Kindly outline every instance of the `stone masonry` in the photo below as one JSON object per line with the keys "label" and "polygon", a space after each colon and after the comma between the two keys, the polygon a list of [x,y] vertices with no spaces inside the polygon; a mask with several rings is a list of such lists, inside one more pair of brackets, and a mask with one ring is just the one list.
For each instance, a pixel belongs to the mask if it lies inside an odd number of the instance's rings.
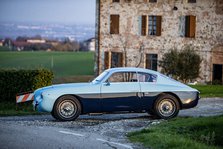
{"label": "stone masonry", "polygon": [[[146,54],[157,54],[158,62],[162,59],[162,55],[169,50],[175,48],[180,50],[187,46],[193,47],[202,58],[202,62],[200,72],[200,77],[196,80],[203,83],[212,81],[213,75],[213,64],[218,64],[223,65],[223,0],[198,0],[194,3],[188,3],[188,0],[158,0],[154,3],[149,2],[149,0],[120,0],[120,2],[115,2],[111,0],[97,0],[97,10],[96,48],[96,56],[95,54],[96,61],[95,70],[99,75],[105,68],[105,62],[110,60],[105,56],[105,52],[119,52],[126,53],[123,58],[123,66],[131,66],[133,67],[138,66],[144,68],[146,67]],[[143,15],[151,15],[162,16],[161,36],[154,36],[148,35],[144,36],[140,35],[140,25],[139,17]],[[195,36],[194,38],[184,37],[180,36],[180,28],[181,22],[180,17],[190,15],[196,16],[196,25]],[[119,15],[119,34],[110,34],[111,24],[110,19],[111,15]],[[158,67],[157,71],[161,71],[161,67]]]}

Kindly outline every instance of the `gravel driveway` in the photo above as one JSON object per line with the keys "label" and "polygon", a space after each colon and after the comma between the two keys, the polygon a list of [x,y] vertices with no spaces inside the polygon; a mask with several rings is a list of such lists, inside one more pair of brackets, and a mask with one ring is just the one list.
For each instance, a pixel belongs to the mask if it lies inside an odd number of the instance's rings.
{"label": "gravel driveway", "polygon": [[[140,130],[150,125],[156,124],[161,122],[164,120],[158,120],[154,119],[147,114],[133,113],[131,114],[112,114],[93,116],[83,115],[79,117],[76,121],[70,122],[59,122],[54,119],[49,115],[25,116],[0,117],[0,144],[1,148],[61,148],[121,148],[143,148],[142,146],[135,144],[130,143],[127,139],[126,136],[127,133],[133,131]],[[219,115],[223,114],[223,98],[208,98],[204,99],[201,99],[197,107],[192,109],[184,110],[180,111],[179,116],[192,116],[196,117],[201,116],[208,116]],[[29,141],[23,141],[26,137]]]}

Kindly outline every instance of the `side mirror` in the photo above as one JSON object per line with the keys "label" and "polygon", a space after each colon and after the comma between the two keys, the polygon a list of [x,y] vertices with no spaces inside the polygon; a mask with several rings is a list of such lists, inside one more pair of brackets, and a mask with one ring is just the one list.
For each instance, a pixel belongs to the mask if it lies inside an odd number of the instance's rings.
{"label": "side mirror", "polygon": [[107,81],[102,84],[105,86],[110,86],[110,82]]}

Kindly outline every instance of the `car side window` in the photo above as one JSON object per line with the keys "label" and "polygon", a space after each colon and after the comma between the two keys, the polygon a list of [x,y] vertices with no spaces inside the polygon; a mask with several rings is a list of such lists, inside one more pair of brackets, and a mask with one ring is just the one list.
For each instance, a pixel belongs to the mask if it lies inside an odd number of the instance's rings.
{"label": "car side window", "polygon": [[157,80],[157,75],[146,73],[139,72],[138,74],[139,82],[156,82]]}
{"label": "car side window", "polygon": [[136,72],[116,72],[118,73],[114,73],[108,78],[108,82],[112,82],[110,83],[115,82],[138,82],[137,77],[137,76]]}

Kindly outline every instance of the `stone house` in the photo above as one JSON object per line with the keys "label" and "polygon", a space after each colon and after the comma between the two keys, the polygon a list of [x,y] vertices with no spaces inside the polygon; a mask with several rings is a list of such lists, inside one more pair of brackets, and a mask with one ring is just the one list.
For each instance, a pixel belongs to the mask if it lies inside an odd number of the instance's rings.
{"label": "stone house", "polygon": [[91,38],[82,42],[80,50],[81,49],[83,51],[93,51],[94,53],[95,49],[95,38]]}
{"label": "stone house", "polygon": [[218,80],[222,82],[223,78],[223,1],[221,0],[96,0],[96,27],[96,64],[95,70],[98,74],[108,68],[126,66],[141,67],[160,71],[159,62],[162,58],[163,54],[174,48],[180,50],[187,46],[193,47],[202,58],[202,62],[200,72],[200,77],[197,81],[204,82]]}

